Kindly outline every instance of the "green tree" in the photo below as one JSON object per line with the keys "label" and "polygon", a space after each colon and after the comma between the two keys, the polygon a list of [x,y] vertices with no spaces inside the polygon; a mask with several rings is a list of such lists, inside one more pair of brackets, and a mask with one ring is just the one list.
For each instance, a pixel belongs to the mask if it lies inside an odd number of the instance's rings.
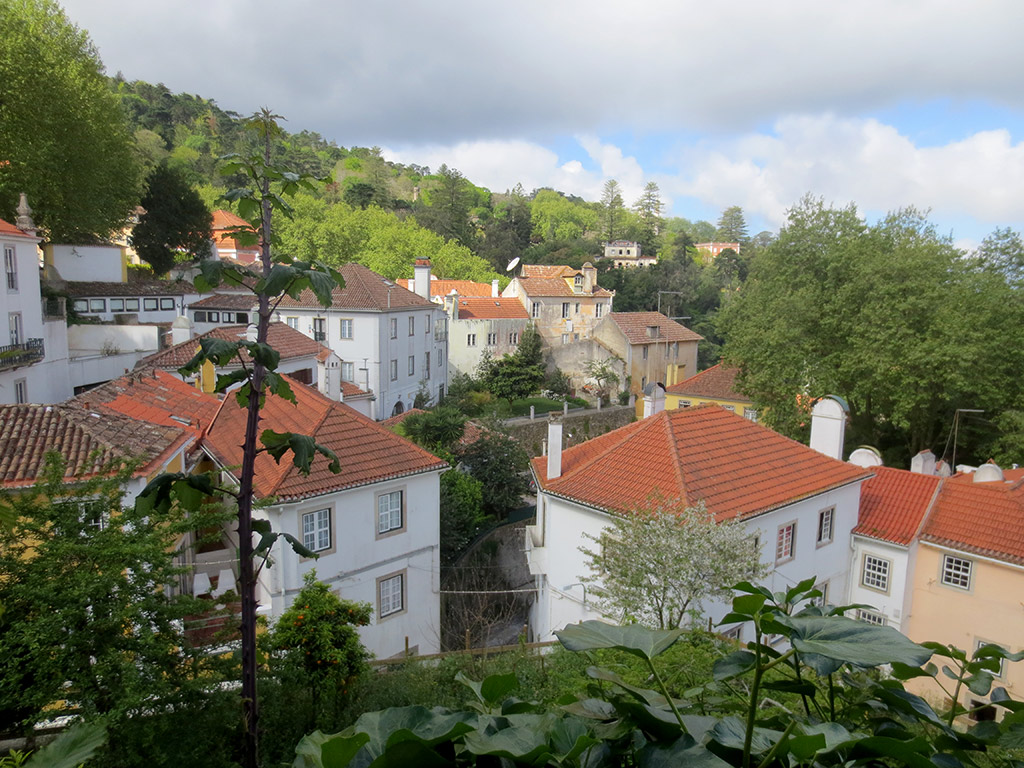
{"label": "green tree", "polygon": [[34,210],[36,223],[52,242],[104,237],[125,224],[139,198],[140,174],[132,133],[105,78],[99,55],[86,33],[71,23],[55,0],[0,1],[0,27],[3,31],[3,43],[0,47],[0,145],[4,159],[0,167],[0,212],[11,217],[21,192],[26,192]]}
{"label": "green tree", "polygon": [[455,408],[442,405],[431,410],[413,414],[404,419],[399,426],[402,434],[428,450],[450,451],[456,442],[462,439],[465,429],[466,417]]}
{"label": "green tree", "polygon": [[442,564],[448,565],[454,562],[471,542],[488,518],[483,511],[484,492],[482,483],[473,477],[456,469],[443,473],[440,480],[440,526],[441,558]]}
{"label": "green tree", "polygon": [[741,206],[731,206],[724,210],[719,220],[715,234],[715,239],[720,242],[735,242],[744,245],[748,240],[747,226]]}
{"label": "green tree", "polygon": [[523,332],[518,348],[515,352],[496,359],[484,358],[479,367],[479,378],[482,385],[496,397],[512,401],[524,398],[538,392],[545,378],[542,344],[539,334],[531,324]]}
{"label": "green tree", "polygon": [[600,360],[590,360],[585,363],[583,369],[585,374],[596,382],[599,389],[600,397],[608,398],[608,387],[617,385],[620,380],[618,375],[614,370],[612,357]]}
{"label": "green tree", "polygon": [[525,452],[514,439],[494,429],[485,429],[476,441],[469,445],[456,447],[455,456],[467,470],[469,475],[480,483],[483,497],[483,511],[501,520],[511,511],[520,506],[522,496],[530,489],[527,475],[529,460]]}
{"label": "green tree", "polygon": [[196,260],[206,257],[210,251],[212,214],[195,190],[189,185],[180,171],[170,168],[165,163],[156,167],[149,175],[146,182],[147,190],[141,201],[144,210],[130,237],[130,242],[142,260],[150,264],[157,275],[165,274],[178,260]]}
{"label": "green tree", "polygon": [[606,242],[610,242],[620,237],[625,211],[625,207],[620,186],[615,179],[609,179],[604,186],[600,203],[603,229],[602,236]]}
{"label": "green tree", "polygon": [[530,204],[532,227],[532,233],[535,238],[547,241],[578,240],[598,228],[598,214],[594,209],[579,201],[571,200],[560,193],[549,189],[543,189],[536,192]]}
{"label": "green tree", "polygon": [[974,255],[981,260],[984,266],[1002,274],[1012,283],[1018,286],[1024,287],[1024,244],[1019,233],[1008,228],[997,229],[985,238]]}
{"label": "green tree", "polygon": [[471,186],[465,178],[458,170],[442,165],[438,171],[436,187],[429,192],[428,197],[429,203],[416,209],[417,220],[424,226],[447,239],[454,240],[464,246],[471,247],[474,243],[474,233],[469,221],[469,215],[473,200]]}
{"label": "green tree", "polygon": [[652,254],[656,253],[658,238],[664,225],[662,214],[664,206],[660,196],[660,191],[656,182],[651,181],[647,183],[641,196],[634,205],[634,210],[639,221],[639,241],[644,252]]}

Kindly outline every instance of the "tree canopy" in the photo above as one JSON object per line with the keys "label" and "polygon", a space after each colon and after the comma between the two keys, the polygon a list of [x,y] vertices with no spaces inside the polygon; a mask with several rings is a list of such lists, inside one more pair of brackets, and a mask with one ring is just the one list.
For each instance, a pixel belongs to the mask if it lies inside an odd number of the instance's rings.
{"label": "tree canopy", "polygon": [[181,171],[162,163],[151,171],[146,180],[147,190],[140,203],[144,209],[130,237],[130,242],[141,259],[150,264],[156,274],[164,274],[179,260],[200,259],[210,252],[212,215],[198,194],[188,183]]}
{"label": "tree canopy", "polygon": [[3,31],[3,43],[0,47],[0,146],[4,155],[0,167],[0,217],[11,218],[21,192],[27,193],[38,226],[51,241],[77,241],[102,238],[125,224],[140,195],[140,177],[132,133],[103,72],[103,65],[87,34],[70,22],[58,4],[52,0],[0,1],[0,27]]}

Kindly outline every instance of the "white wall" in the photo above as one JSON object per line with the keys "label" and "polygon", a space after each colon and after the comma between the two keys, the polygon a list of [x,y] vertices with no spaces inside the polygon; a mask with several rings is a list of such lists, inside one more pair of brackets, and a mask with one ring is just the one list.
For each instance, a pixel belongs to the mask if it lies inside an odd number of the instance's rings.
{"label": "white wall", "polygon": [[[875,539],[861,536],[854,536],[852,540],[852,554],[849,583],[848,602],[871,605],[885,617],[887,624],[899,630],[904,625],[909,575],[909,552],[907,548]],[[864,586],[862,577],[866,554],[889,561],[888,589],[884,591],[875,588]]]}
{"label": "white wall", "polygon": [[[449,377],[459,373],[474,375],[485,352],[489,352],[493,358],[498,358],[506,354],[513,353],[518,349],[518,344],[509,344],[509,335],[515,332],[520,340],[529,322],[527,319],[449,319]],[[488,334],[497,334],[497,343],[491,347],[487,344]],[[474,346],[468,344],[468,334],[475,334],[476,342]]]}
{"label": "white wall", "polygon": [[[300,558],[285,545],[275,553],[275,567],[270,570],[266,589],[271,601],[271,617],[279,616],[290,604],[301,587],[304,574],[315,567],[319,580],[329,584],[343,599],[370,602],[375,613],[370,625],[360,630],[363,643],[380,659],[404,652],[406,636],[420,654],[438,651],[440,637],[439,554],[439,472],[431,472],[325,495],[293,504],[276,505],[267,510],[275,530],[285,531],[302,540],[301,522],[303,513],[328,508],[332,510],[332,548],[322,553],[317,560]],[[377,537],[377,494],[402,489],[405,501],[405,530]],[[405,576],[404,611],[382,618],[378,616],[377,579],[399,572]]]}
{"label": "white wall", "polygon": [[63,280],[81,282],[90,281],[123,282],[124,278],[123,254],[120,246],[51,245],[48,249],[52,255],[52,263]]}

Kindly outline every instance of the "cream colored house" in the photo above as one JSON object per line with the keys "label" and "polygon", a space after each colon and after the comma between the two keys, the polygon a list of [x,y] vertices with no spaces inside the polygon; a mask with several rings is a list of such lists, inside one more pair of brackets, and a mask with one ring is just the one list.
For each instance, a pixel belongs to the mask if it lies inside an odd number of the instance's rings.
{"label": "cream colored house", "polygon": [[611,312],[614,293],[597,285],[597,270],[588,261],[579,271],[567,266],[523,265],[521,274],[512,280],[502,293],[502,297],[516,298],[521,302],[544,342],[549,346],[563,345],[590,338],[596,325]]}
{"label": "cream colored house", "polygon": [[629,392],[640,395],[649,383],[659,382],[665,384],[693,375],[696,371],[698,344],[703,337],[659,312],[636,312],[624,313],[612,312],[594,328],[594,338],[611,350],[623,360],[626,373],[630,378]]}

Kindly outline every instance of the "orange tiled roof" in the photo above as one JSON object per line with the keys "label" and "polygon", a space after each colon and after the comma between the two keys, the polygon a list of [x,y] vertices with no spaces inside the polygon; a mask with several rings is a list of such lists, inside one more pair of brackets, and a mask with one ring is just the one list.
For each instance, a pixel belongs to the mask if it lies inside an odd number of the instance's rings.
{"label": "orange tiled roof", "polygon": [[528,278],[519,278],[520,285],[525,295],[533,297],[570,297],[593,296],[609,297],[613,295],[609,290],[596,286],[590,293],[582,292],[575,292],[564,279],[556,278],[526,277]]}
{"label": "orange tiled roof", "polygon": [[363,390],[352,382],[342,380],[340,388],[343,398],[356,398],[369,397],[371,393]]}
{"label": "orange tiled roof", "polygon": [[[335,288],[332,297],[332,309],[357,309],[381,311],[414,307],[435,306],[429,301],[374,272],[361,264],[347,263],[338,268],[345,280],[345,288]],[[302,292],[297,300],[286,295],[281,299],[280,308],[299,307],[322,309],[321,305],[311,290],[306,289]]]}
{"label": "orange tiled roof", "polygon": [[[235,341],[246,338],[247,325],[231,325],[218,327],[199,335],[188,341],[180,343],[146,357],[139,361],[136,368],[154,367],[169,370],[176,370],[190,361],[199,348],[200,340],[207,338]],[[282,322],[274,322],[269,325],[267,343],[273,347],[280,355],[281,360],[309,357],[317,358],[324,349],[322,345]],[[243,351],[243,356],[249,361],[247,353]],[[236,361],[226,367],[238,365]]]}
{"label": "orange tiled roof", "polygon": [[935,505],[921,532],[921,540],[1017,564],[1024,564],[1024,479],[977,483],[965,481],[959,478],[944,481]]}
{"label": "orange tiled roof", "polygon": [[86,477],[93,474],[111,462],[120,459],[141,459],[141,464],[135,475],[147,475],[191,438],[183,427],[152,424],[109,410],[92,410],[72,401],[57,405],[16,405],[0,406],[0,483],[6,487],[21,487],[33,484],[37,481],[44,466],[46,454],[52,451],[62,454],[66,462],[65,478]]}
{"label": "orange tiled roof", "polygon": [[[399,477],[447,468],[447,463],[345,405],[331,401],[309,387],[295,385],[296,405],[275,396],[267,396],[261,415],[261,429],[307,434],[337,454],[341,465],[341,473],[330,473],[328,459],[319,455],[313,460],[311,473],[305,477],[292,465],[290,453],[278,464],[264,451],[257,456],[254,492],[259,497],[273,496],[287,502]],[[239,407],[234,398],[228,397],[224,401],[203,443],[222,465],[229,468],[240,466],[242,453],[240,436],[244,434],[247,411]]]}
{"label": "orange tiled roof", "polygon": [[[629,344],[645,344],[669,341],[702,341],[703,337],[659,312],[610,312],[609,316],[626,338]],[[658,328],[659,332],[657,337],[648,336],[648,328],[652,326]]]}
{"label": "orange tiled roof", "polygon": [[212,212],[212,229],[216,231],[236,227],[250,227],[249,222],[232,212],[224,209],[217,209]]}
{"label": "orange tiled roof", "polygon": [[111,411],[153,424],[189,429],[198,437],[209,426],[220,405],[219,399],[196,388],[173,375],[159,369],[148,369],[134,372],[104,384],[76,397],[75,401],[87,408]]}
{"label": "orange tiled roof", "polygon": [[915,536],[931,506],[942,483],[939,477],[886,467],[878,467],[873,470],[876,475],[864,483],[861,490],[859,520],[853,533],[905,546],[909,545]]}
{"label": "orange tiled roof", "polygon": [[459,297],[459,319],[521,319],[528,320],[529,316],[519,299],[511,298],[463,298]]}
{"label": "orange tiled roof", "polygon": [[219,209],[212,212],[213,221],[211,229],[215,246],[226,250],[231,249],[245,254],[256,255],[260,252],[257,245],[249,245],[243,246],[232,236],[232,232],[227,232],[228,228],[241,227],[251,228],[249,223],[232,212],[223,209]]}
{"label": "orange tiled roof", "polygon": [[853,482],[866,479],[872,473],[829,457],[715,405],[663,412],[562,451],[562,476],[548,481],[545,456],[533,459],[533,469],[541,486],[548,492],[608,511],[625,512],[645,505],[653,494],[682,499],[689,505],[702,500],[720,520],[733,516],[750,517]]}
{"label": "orange tiled roof", "polygon": [[[430,296],[448,296],[454,290],[459,296],[480,297],[490,297],[492,293],[492,286],[488,283],[483,283],[467,280],[452,280],[435,278],[432,275],[430,283]],[[396,282],[411,291],[415,290],[414,279],[401,279]]]}
{"label": "orange tiled roof", "polygon": [[186,280],[168,280],[142,277],[130,271],[128,282],[96,281],[67,281],[62,290],[72,297],[124,297],[157,296],[171,297],[198,293],[193,284]]}
{"label": "orange tiled roof", "polygon": [[0,218],[0,234],[7,236],[32,237],[32,236],[6,221]]}
{"label": "orange tiled roof", "polygon": [[571,277],[581,272],[581,270],[576,270],[566,265],[532,265],[524,264],[521,268],[520,278],[560,278]]}
{"label": "orange tiled roof", "polygon": [[738,368],[718,364],[666,388],[666,392],[673,394],[741,402],[752,403],[751,399],[735,390],[735,379],[739,372]]}
{"label": "orange tiled roof", "polygon": [[247,292],[237,292],[235,293],[215,293],[190,304],[188,309],[221,309],[237,311],[251,311],[258,305],[258,299],[254,294]]}

